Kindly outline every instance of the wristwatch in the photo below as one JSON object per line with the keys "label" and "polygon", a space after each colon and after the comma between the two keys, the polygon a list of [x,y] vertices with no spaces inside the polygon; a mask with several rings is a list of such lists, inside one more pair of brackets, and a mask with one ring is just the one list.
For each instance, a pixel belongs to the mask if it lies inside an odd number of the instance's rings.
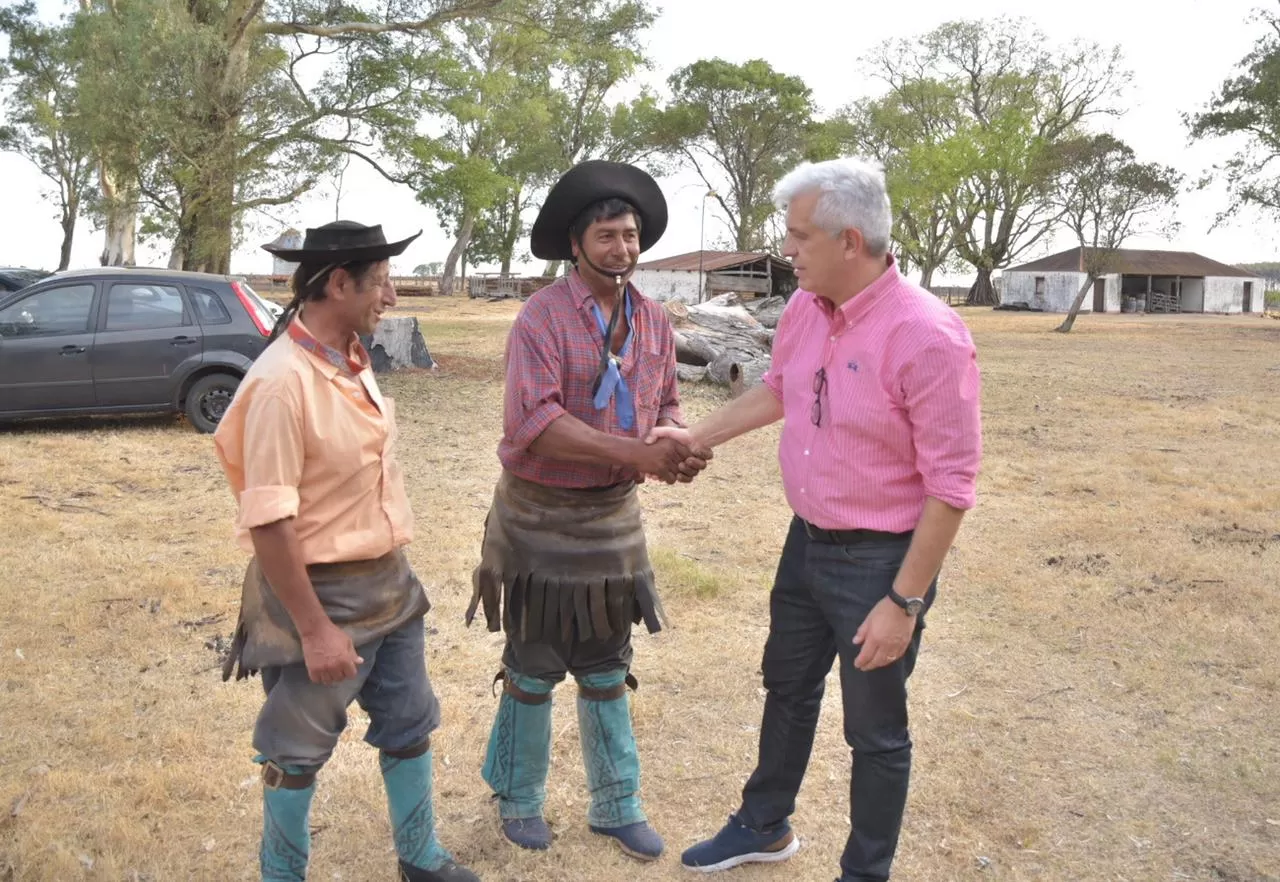
{"label": "wristwatch", "polygon": [[906,598],[900,595],[892,588],[890,588],[889,595],[890,599],[896,604],[903,609],[905,614],[912,617],[919,615],[923,611],[924,605],[924,599],[919,597],[914,597]]}

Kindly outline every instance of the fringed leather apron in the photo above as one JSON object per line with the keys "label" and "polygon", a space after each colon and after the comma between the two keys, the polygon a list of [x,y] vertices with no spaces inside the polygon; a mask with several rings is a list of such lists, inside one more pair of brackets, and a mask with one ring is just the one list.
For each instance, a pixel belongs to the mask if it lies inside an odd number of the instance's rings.
{"label": "fringed leather apron", "polygon": [[[392,632],[415,617],[423,615],[431,608],[424,588],[414,573],[404,552],[398,549],[376,559],[360,561],[309,565],[307,571],[322,607],[333,623],[346,633],[357,647]],[[250,561],[243,582],[240,614],[229,654],[223,665],[222,674],[224,681],[230,678],[233,670],[237,681],[257,673],[263,668],[299,663],[304,660],[301,642],[291,618],[262,573],[255,558]]]}
{"label": "fringed leather apron", "polygon": [[501,630],[528,643],[557,635],[566,642],[576,634],[579,640],[605,639],[643,621],[651,633],[659,631],[665,618],[656,590],[646,546],[636,485],[630,482],[607,488],[581,490],[550,487],[528,482],[504,470],[496,488],[492,507],[486,520],[480,565],[473,571],[473,596],[465,617],[468,625],[482,603],[489,631]]}

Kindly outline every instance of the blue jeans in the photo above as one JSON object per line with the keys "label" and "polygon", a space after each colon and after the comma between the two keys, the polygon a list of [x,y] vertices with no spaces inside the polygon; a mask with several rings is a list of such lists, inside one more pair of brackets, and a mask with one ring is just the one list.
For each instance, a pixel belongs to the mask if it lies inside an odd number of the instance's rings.
{"label": "blue jeans", "polygon": [[[745,786],[739,820],[755,830],[766,831],[778,826],[793,813],[796,799],[810,756],[827,676],[837,655],[840,663],[845,738],[854,753],[851,792],[851,832],[841,860],[842,882],[887,881],[897,844],[907,795],[912,747],[908,731],[906,682],[914,667],[925,620],[920,616],[912,639],[902,659],[871,672],[858,671],[853,663],[861,649],[851,641],[869,611],[888,594],[910,544],[910,537],[877,536],[856,544],[842,545],[812,541],[798,517],[792,523],[780,560],[770,600],[770,629],[763,657],[764,683],[767,693],[759,743],[758,765]],[[925,604],[932,604],[937,582],[930,587]]]}
{"label": "blue jeans", "polygon": [[262,669],[261,674],[267,697],[254,729],[253,745],[260,753],[276,763],[314,769],[326,763],[347,724],[347,709],[353,700],[371,717],[365,741],[380,750],[400,751],[422,743],[440,725],[440,707],[426,672],[424,620],[419,616],[381,638],[355,648],[363,660],[354,678],[330,685],[311,682],[304,663]]}

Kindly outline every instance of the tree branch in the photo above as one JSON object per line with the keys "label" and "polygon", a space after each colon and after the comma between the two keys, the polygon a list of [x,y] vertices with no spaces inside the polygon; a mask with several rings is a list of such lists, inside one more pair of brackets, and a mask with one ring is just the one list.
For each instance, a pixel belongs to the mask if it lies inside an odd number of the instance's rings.
{"label": "tree branch", "polygon": [[486,13],[498,7],[503,0],[460,0],[459,4],[448,7],[418,21],[348,22],[329,25],[311,24],[303,22],[273,21],[260,22],[256,28],[259,33],[275,35],[290,35],[301,34],[330,38],[346,36],[392,33],[417,33],[433,29],[453,21]]}
{"label": "tree branch", "polygon": [[335,144],[341,152],[360,159],[364,161],[386,180],[393,183],[412,186],[412,181],[406,176],[399,176],[389,173],[376,161],[362,152],[340,144]]}
{"label": "tree branch", "polygon": [[290,193],[273,197],[260,197],[232,204],[233,210],[239,212],[259,208],[263,206],[271,206],[285,204],[299,198],[315,186],[316,181],[309,179],[296,187]]}

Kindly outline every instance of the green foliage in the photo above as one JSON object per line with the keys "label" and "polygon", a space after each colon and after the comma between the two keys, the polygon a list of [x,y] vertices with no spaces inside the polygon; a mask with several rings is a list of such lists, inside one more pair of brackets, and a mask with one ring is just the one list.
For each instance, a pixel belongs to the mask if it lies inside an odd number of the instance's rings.
{"label": "green foliage", "polygon": [[[998,303],[990,276],[1033,248],[1060,220],[1054,197],[1059,174],[1057,145],[1076,136],[1091,117],[1115,112],[1110,104],[1130,77],[1121,67],[1119,51],[1077,42],[1058,49],[1023,21],[1002,18],[992,21],[952,21],[914,40],[894,41],[865,60],[874,73],[889,85],[888,105],[870,108],[880,114],[883,150],[899,164],[898,179],[914,179],[918,167],[922,194],[932,188],[948,203],[945,222],[931,214],[910,189],[903,194],[915,224],[901,234],[924,258],[937,258],[949,240],[956,253],[979,272],[970,303]],[[908,147],[914,137],[922,143],[914,155]]]}
{"label": "green foliage", "polygon": [[929,285],[934,271],[955,264],[956,239],[948,194],[958,193],[969,170],[969,164],[977,155],[968,141],[962,100],[955,84],[923,78],[902,82],[899,88],[881,97],[857,102],[842,113],[847,146],[854,152],[877,158],[884,166],[891,205],[894,212],[894,238],[898,257],[905,268],[919,270],[922,284]]}
{"label": "green foliage", "polygon": [[443,273],[451,278],[454,260],[464,248],[471,263],[499,262],[507,269],[525,232],[524,217],[544,189],[575,163],[590,157],[632,161],[653,153],[649,132],[659,114],[655,99],[645,92],[629,103],[609,103],[613,90],[645,62],[636,47],[638,33],[652,22],[654,14],[642,0],[507,0],[501,21],[475,20],[455,24],[448,29],[449,45],[440,63],[435,93],[428,106],[427,126],[397,145],[400,169],[416,186],[420,201],[431,207],[457,240]]}
{"label": "green foliage", "polygon": [[1135,232],[1147,231],[1170,235],[1178,226],[1169,213],[1177,197],[1183,176],[1174,169],[1156,164],[1138,162],[1132,149],[1108,133],[1071,140],[1059,146],[1056,159],[1061,167],[1056,199],[1064,223],[1075,235],[1080,246],[1085,248],[1085,270],[1095,276],[1105,273],[1114,254]]}
{"label": "green foliage", "polygon": [[1201,184],[1202,188],[1215,183],[1226,183],[1230,203],[1210,227],[1214,229],[1242,208],[1253,207],[1268,213],[1280,211],[1280,173],[1276,166],[1280,153],[1280,12],[1262,11],[1255,17],[1264,30],[1252,49],[1240,62],[1238,72],[1223,82],[1203,111],[1183,116],[1193,139],[1243,137],[1243,145],[1229,160],[1218,166]]}
{"label": "green foliage", "polygon": [[756,59],[738,65],[717,58],[697,61],[674,72],[668,82],[674,97],[654,135],[665,151],[678,155],[695,169],[710,190],[714,190],[739,250],[753,250],[768,245],[767,223],[775,211],[771,192],[781,176],[803,159],[830,156],[838,144],[839,132],[816,122],[811,91],[801,78],[776,71],[767,61]]}
{"label": "green foliage", "polygon": [[0,125],[0,151],[14,152],[26,158],[53,187],[63,238],[57,269],[65,269],[68,265],[75,224],[92,177],[91,145],[85,138],[76,115],[77,89],[74,58],[68,43],[68,29],[64,24],[44,25],[37,20],[34,4],[27,2],[0,8],[0,33],[8,38],[8,58],[0,61],[0,82],[9,87],[1,105],[8,121]]}

